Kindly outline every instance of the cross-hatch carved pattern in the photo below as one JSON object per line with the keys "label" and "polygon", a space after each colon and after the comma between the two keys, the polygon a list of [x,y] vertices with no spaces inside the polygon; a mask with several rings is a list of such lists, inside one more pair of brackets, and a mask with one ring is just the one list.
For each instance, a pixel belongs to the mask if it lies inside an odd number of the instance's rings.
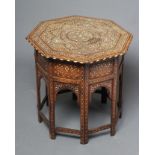
{"label": "cross-hatch carved pattern", "polygon": [[113,22],[109,20],[84,17],[76,16],[71,16],[53,20],[45,21],[39,24],[30,34],[27,38],[29,42],[33,45],[35,49],[43,55],[48,58],[56,58],[61,60],[65,60],[83,63],[89,63],[100,60],[108,58],[115,57],[119,55],[123,55],[127,50],[130,43],[132,39],[132,35],[123,29]]}
{"label": "cross-hatch carved pattern", "polygon": [[90,67],[89,78],[91,79],[105,76],[111,74],[113,71],[113,61],[111,60],[107,60],[109,61],[105,61],[104,63],[100,62],[102,63],[92,64]]}
{"label": "cross-hatch carved pattern", "polygon": [[61,63],[54,63],[54,69],[53,73],[54,71],[54,76],[66,78],[73,79],[82,79],[84,75],[83,70],[84,69],[80,66],[75,64],[73,65],[74,64],[70,65],[72,64],[63,63],[59,62]]}

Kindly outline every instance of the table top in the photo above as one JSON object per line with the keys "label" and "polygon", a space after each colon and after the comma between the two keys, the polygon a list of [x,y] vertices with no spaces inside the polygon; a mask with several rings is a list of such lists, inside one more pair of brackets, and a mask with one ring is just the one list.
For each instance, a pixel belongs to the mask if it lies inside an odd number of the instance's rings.
{"label": "table top", "polygon": [[125,54],[130,44],[132,39],[132,35],[124,29],[112,21],[111,20],[86,17],[78,16],[68,16],[70,17],[57,18],[57,19],[40,22],[26,38],[39,53],[47,58],[51,58],[56,59],[76,62],[83,63],[94,63],[92,62],[103,60]]}

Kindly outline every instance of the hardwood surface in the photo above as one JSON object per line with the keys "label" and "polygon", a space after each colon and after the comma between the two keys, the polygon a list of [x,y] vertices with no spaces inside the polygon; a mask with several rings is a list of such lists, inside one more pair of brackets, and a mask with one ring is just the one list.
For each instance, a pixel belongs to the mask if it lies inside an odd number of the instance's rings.
{"label": "hardwood surface", "polygon": [[43,56],[47,58],[59,59],[60,60],[72,61],[76,63],[78,62],[82,64],[85,63],[91,63],[103,60],[110,58],[119,56],[124,55],[127,51],[132,39],[132,35],[113,21],[106,19],[100,19],[88,17],[78,16],[71,16],[46,21],[40,22],[37,26],[27,37],[27,39],[38,52]]}

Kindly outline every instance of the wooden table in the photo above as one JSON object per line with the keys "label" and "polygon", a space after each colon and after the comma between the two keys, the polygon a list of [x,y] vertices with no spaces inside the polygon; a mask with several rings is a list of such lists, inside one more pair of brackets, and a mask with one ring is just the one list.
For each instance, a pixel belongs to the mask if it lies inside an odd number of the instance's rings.
{"label": "wooden table", "polygon": [[[49,127],[49,132],[52,139],[56,139],[56,133],[63,133],[79,135],[81,144],[85,144],[88,143],[88,136],[90,135],[109,128],[112,136],[115,135],[115,129],[118,118],[121,117],[122,109],[122,90],[123,68],[124,55],[128,49],[132,39],[132,35],[112,21],[110,20],[100,19],[78,16],[70,16],[41,22],[27,37],[27,40],[31,43],[35,50],[36,77],[37,93],[37,100],[38,118],[39,122],[44,121]],[[80,130],[60,127],[55,127],[55,109],[56,97],[59,92],[63,92],[70,89],[76,96],[80,109]],[[91,129],[88,128],[88,109],[92,93],[96,91],[101,87],[100,91],[102,96],[102,100],[106,101],[107,96],[111,101],[111,122],[107,124]],[[40,99],[40,80],[45,79],[47,93],[43,100]],[[41,110],[47,100],[48,104],[49,110],[49,121],[46,117],[41,111]]]}

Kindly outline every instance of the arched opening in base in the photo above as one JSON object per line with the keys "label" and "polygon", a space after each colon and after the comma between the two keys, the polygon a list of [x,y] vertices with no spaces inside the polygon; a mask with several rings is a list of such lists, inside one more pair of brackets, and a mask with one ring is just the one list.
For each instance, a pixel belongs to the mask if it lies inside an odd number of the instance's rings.
{"label": "arched opening in base", "polygon": [[111,120],[110,121],[111,115],[111,104],[110,104],[111,102],[109,98],[109,90],[105,87],[99,87],[91,94],[90,98],[89,113],[88,115],[89,123],[88,125],[90,130],[90,128],[95,128],[102,125],[107,124],[109,124]]}
{"label": "arched opening in base", "polygon": [[58,92],[57,93],[56,98],[55,115],[55,123],[56,127],[61,127],[75,129],[80,129],[80,110],[79,106],[78,97],[72,90],[65,88],[67,89],[63,89]]}

